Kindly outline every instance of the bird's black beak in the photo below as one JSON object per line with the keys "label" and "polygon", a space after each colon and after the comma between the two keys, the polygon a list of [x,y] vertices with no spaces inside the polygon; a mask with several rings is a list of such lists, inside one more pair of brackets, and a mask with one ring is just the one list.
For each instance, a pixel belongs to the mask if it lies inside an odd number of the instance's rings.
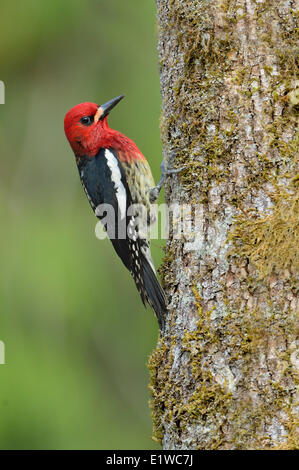
{"label": "bird's black beak", "polygon": [[109,113],[124,97],[124,95],[121,95],[107,102],[99,107],[94,117],[94,122],[98,122],[101,118],[102,119],[109,114]]}

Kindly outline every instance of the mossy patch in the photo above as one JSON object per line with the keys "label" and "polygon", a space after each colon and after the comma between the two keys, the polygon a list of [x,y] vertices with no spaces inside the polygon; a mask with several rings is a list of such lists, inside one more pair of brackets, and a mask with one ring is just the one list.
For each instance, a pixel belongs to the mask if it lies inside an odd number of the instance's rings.
{"label": "mossy patch", "polygon": [[[150,380],[149,389],[152,397],[150,401],[150,406],[153,423],[153,436],[152,438],[155,442],[162,443],[163,435],[163,415],[165,411],[165,406],[168,406],[167,396],[169,392],[169,373],[172,362],[172,357],[169,356],[169,349],[162,339],[155,350],[153,352],[148,362],[148,367],[150,375]],[[163,369],[161,366],[163,364]]]}
{"label": "mossy patch", "polygon": [[294,275],[299,268],[299,197],[293,184],[287,192],[285,188],[277,187],[275,192],[272,194],[273,208],[268,214],[258,214],[257,211],[250,211],[237,217],[235,227],[233,233],[228,237],[233,243],[233,248],[230,252],[231,255],[248,258],[258,271],[258,278],[262,279],[269,276],[274,270],[277,274],[288,267]]}

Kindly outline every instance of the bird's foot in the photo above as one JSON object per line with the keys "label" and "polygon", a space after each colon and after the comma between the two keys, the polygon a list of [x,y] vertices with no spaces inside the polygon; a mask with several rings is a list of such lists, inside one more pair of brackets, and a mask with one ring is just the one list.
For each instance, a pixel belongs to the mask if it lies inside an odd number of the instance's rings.
{"label": "bird's foot", "polygon": [[161,188],[160,189],[157,185],[149,190],[149,199],[151,204],[155,202],[158,199]]}
{"label": "bird's foot", "polygon": [[[161,169],[161,177],[157,185],[149,190],[149,195],[150,203],[154,203],[158,198],[161,190],[165,182],[165,178],[174,174],[176,174],[180,172],[185,168],[183,167],[174,169],[168,168],[167,163],[165,157],[164,157],[160,167]],[[175,152],[171,152],[171,159],[172,161],[175,155]]]}

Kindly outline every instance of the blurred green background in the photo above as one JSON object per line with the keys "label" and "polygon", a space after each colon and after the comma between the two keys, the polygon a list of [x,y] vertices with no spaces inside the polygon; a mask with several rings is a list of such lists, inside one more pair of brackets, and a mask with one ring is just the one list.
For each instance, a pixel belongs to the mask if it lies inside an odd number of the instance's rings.
{"label": "blurred green background", "polygon": [[[110,125],[131,137],[149,159],[156,181],[159,176],[161,149],[159,134],[160,97],[156,37],[155,0],[53,0],[47,3],[36,0],[1,3],[0,36],[0,79],[6,84],[6,105],[0,105],[0,135],[1,169],[0,204],[1,222],[0,339],[5,343],[6,365],[0,365],[0,449],[152,449],[157,447],[151,439],[151,420],[148,405],[148,372],[145,364],[157,340],[158,328],[151,309],[144,309],[133,282],[115,254],[109,241],[97,241],[94,232],[96,221],[81,186],[73,155],[63,133],[63,116],[74,105],[83,101],[104,102],[122,93],[127,96],[110,116]],[[162,261],[161,241],[153,241],[153,254],[157,266]]]}

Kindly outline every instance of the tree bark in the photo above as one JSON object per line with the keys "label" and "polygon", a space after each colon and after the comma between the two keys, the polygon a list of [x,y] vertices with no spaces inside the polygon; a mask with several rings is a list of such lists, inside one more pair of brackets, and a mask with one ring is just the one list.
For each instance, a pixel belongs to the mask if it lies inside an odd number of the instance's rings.
{"label": "tree bark", "polygon": [[298,321],[296,315],[296,275],[298,263],[298,197],[295,173],[298,148],[298,118],[299,96],[298,66],[299,58],[298,35],[298,2],[289,0],[157,0],[162,108],[161,131],[164,149],[171,167],[183,167],[182,172],[168,177],[165,192],[167,205],[186,204],[189,220],[199,218],[181,239],[174,236],[178,219],[173,218],[161,274],[170,302],[166,333],[149,359],[151,400],[155,439],[162,443],[164,449],[241,449],[298,448],[298,397],[297,390],[299,361],[298,338]]}

